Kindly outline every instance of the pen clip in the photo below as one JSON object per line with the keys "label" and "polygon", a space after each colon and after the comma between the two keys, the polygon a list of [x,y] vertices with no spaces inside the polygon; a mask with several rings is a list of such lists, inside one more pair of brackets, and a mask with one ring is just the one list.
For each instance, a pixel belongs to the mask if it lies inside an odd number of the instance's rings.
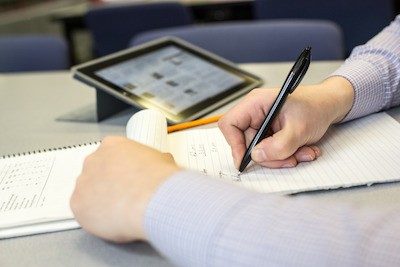
{"label": "pen clip", "polygon": [[290,90],[290,93],[292,93],[297,87],[303,78],[309,67],[310,63],[310,55],[311,47],[307,47],[300,56],[300,61],[301,59],[300,65],[299,67],[295,66],[294,65],[294,69],[299,69],[300,71],[299,75],[297,76],[295,81],[293,85]]}

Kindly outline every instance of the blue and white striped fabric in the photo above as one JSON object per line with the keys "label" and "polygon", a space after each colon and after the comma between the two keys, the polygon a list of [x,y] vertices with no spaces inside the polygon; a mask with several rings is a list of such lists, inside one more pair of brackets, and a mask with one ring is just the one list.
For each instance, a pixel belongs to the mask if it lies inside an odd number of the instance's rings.
{"label": "blue and white striped fabric", "polygon": [[346,121],[360,117],[385,109],[395,106],[400,105],[400,14],[393,22],[380,33],[364,45],[356,47],[353,51],[351,55],[346,61],[332,76],[336,75],[341,76],[349,80],[352,84],[355,90],[355,99],[353,107],[344,120]]}
{"label": "blue and white striped fabric", "polygon": [[[400,207],[390,210],[380,210],[372,208],[360,209],[342,204],[329,206],[305,197],[292,199],[253,192],[191,171],[181,171],[168,179],[158,190],[148,206],[145,217],[145,229],[151,244],[174,263],[180,266],[400,266]],[[345,120],[349,120],[400,104],[400,15],[392,24],[365,45],[356,48],[348,60],[333,75],[343,76],[353,84],[356,93],[354,105]]]}

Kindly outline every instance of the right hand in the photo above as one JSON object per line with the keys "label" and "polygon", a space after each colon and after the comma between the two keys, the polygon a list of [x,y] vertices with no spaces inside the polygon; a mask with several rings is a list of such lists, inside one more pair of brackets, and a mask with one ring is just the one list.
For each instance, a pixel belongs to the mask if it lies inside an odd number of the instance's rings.
{"label": "right hand", "polygon": [[[288,167],[295,167],[297,163],[316,159],[321,153],[319,148],[313,145],[323,136],[331,124],[341,121],[353,105],[354,91],[350,82],[341,77],[331,77],[320,84],[309,86],[300,86],[288,98],[272,125],[271,134],[254,147],[251,155],[253,161],[263,166],[271,168]],[[218,124],[232,150],[232,154],[236,168],[238,168],[248,145],[253,138],[278,94],[279,89],[254,89],[244,99],[221,118]]]}

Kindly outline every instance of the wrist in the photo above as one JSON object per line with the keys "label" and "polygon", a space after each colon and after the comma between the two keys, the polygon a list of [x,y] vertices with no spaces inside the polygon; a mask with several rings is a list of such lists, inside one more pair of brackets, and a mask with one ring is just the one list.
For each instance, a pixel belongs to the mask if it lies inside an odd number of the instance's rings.
{"label": "wrist", "polygon": [[343,120],[352,108],[354,100],[354,90],[352,84],[346,79],[340,76],[334,76],[327,79],[321,83],[323,89],[326,94],[326,101],[321,104],[325,105],[321,108],[327,108],[329,111],[331,124],[337,123]]}
{"label": "wrist", "polygon": [[156,193],[159,188],[166,181],[176,173],[182,170],[177,166],[173,164],[167,164],[164,166],[159,166],[148,178],[145,184],[143,184],[142,189],[141,196],[133,198],[130,201],[133,205],[128,213],[130,215],[129,218],[137,239],[140,240],[147,241],[148,239],[144,229],[144,223],[146,210],[151,200]]}

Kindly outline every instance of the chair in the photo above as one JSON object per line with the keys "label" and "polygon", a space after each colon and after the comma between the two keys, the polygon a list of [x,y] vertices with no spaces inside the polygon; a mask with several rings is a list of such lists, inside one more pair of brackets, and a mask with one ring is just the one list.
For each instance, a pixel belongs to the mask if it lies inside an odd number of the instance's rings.
{"label": "chair", "polygon": [[327,1],[313,0],[254,0],[254,13],[256,18],[261,19],[322,19],[331,20],[337,23],[342,27],[344,34],[346,51],[349,52],[357,45],[363,44],[389,24],[394,16],[394,5],[393,0],[331,0]]}
{"label": "chair", "polygon": [[35,71],[39,71],[60,70],[69,68],[68,49],[65,41],[57,37],[41,36],[10,36],[6,37],[0,37],[0,72],[12,72]]}
{"label": "chair", "polygon": [[109,5],[89,10],[85,19],[87,26],[92,34],[94,41],[94,52],[96,56],[102,56],[127,48],[130,40],[136,34],[147,30],[185,25],[192,23],[192,19],[188,9],[181,4],[169,2],[171,3],[156,3],[121,5]]}
{"label": "chair", "polygon": [[157,30],[144,33],[138,35],[131,41],[131,45],[137,45],[164,36],[175,36],[208,50],[236,63],[253,62],[282,61],[291,61],[295,60],[302,49],[310,44],[313,48],[313,59],[318,60],[334,60],[343,58],[343,47],[341,29],[333,23],[325,21],[285,20],[275,20],[277,21],[259,22],[223,23],[201,26],[179,27],[161,30]]}

